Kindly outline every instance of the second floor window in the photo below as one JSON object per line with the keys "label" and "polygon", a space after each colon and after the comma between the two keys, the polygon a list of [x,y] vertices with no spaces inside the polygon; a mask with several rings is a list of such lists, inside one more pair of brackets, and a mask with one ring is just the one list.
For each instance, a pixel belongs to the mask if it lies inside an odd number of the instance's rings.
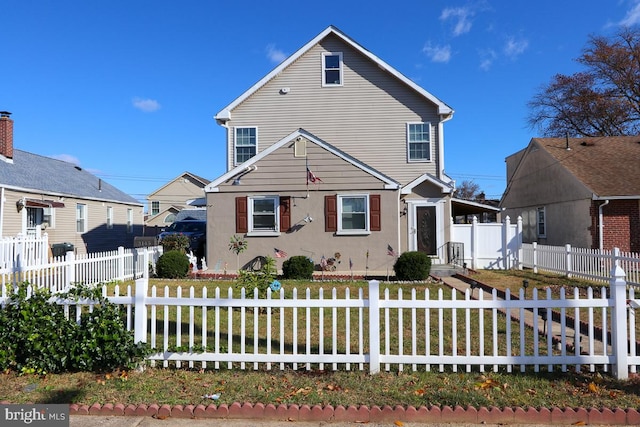
{"label": "second floor window", "polygon": [[160,210],[160,202],[158,201],[152,201],[151,204],[151,215],[155,215],[159,214]]}
{"label": "second floor window", "polygon": [[537,233],[538,237],[546,237],[546,215],[545,208],[543,207],[538,207],[537,210]]}
{"label": "second floor window", "polygon": [[429,123],[408,123],[407,128],[407,141],[408,159],[410,162],[415,161],[431,161],[431,150],[430,135],[431,129]]}
{"label": "second floor window", "polygon": [[323,77],[322,86],[343,86],[343,80],[342,53],[322,53]]}
{"label": "second floor window", "polygon": [[235,165],[240,164],[255,156],[257,152],[257,127],[237,127],[235,130]]}

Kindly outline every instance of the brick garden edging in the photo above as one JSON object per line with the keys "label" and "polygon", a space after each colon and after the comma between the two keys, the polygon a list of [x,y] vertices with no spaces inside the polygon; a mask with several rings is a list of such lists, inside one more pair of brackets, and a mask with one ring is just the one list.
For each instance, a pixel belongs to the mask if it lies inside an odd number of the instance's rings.
{"label": "brick garden edging", "polygon": [[419,407],[389,406],[337,406],[269,404],[236,402],[229,405],[163,405],[153,404],[147,405],[101,404],[86,405],[70,404],[70,415],[131,416],[146,416],[164,419],[172,417],[179,418],[255,419],[289,421],[362,422],[393,422],[398,421],[420,423],[542,424],[635,425],[640,425],[640,411],[636,409],[558,408],[516,408],[444,406]]}

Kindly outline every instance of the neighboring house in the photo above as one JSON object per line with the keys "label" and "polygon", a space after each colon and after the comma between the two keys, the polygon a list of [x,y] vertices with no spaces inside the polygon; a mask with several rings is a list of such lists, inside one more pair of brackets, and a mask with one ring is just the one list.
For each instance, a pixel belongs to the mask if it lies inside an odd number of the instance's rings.
{"label": "neighboring house", "polygon": [[522,215],[523,223],[523,241],[552,245],[570,244],[575,247],[611,249],[617,247],[624,251],[640,252],[640,136],[622,136],[617,137],[561,138],[533,138],[526,148],[506,158],[507,174],[507,187],[500,204],[505,214],[514,219]]}
{"label": "neighboring house", "polygon": [[[178,213],[183,209],[187,208],[202,207],[204,210],[204,188],[210,181],[206,179],[189,172],[185,172],[150,194],[147,198],[148,216],[145,223],[147,231],[158,230],[174,222]],[[152,232],[145,234],[155,234]]]}
{"label": "neighboring house", "polygon": [[324,258],[336,258],[337,270],[376,273],[391,272],[396,255],[409,250],[423,251],[432,256],[435,262],[445,263],[453,213],[451,198],[455,188],[453,180],[444,173],[444,124],[454,116],[451,108],[334,27],[328,27],[214,116],[216,121],[227,129],[227,172],[207,185],[208,239],[207,259],[209,266],[224,266],[235,271],[236,256],[229,248],[229,240],[234,234],[246,238],[247,250],[240,255],[241,266],[259,256],[275,256],[279,250],[288,254],[309,256],[318,267]]}
{"label": "neighboring house", "polygon": [[134,236],[142,235],[143,215],[143,204],[80,167],[70,163],[15,149],[13,145],[13,121],[8,112],[1,112],[0,117],[0,236],[38,235],[46,230],[51,244],[70,243],[78,254],[116,249],[120,246],[133,247]]}

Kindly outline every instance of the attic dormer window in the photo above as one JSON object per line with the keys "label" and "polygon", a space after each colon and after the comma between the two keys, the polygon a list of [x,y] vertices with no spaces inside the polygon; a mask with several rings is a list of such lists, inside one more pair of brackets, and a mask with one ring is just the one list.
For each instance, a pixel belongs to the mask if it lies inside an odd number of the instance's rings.
{"label": "attic dormer window", "polygon": [[343,80],[342,53],[340,52],[336,53],[326,52],[322,54],[323,79],[322,85],[326,87],[331,86],[342,86]]}

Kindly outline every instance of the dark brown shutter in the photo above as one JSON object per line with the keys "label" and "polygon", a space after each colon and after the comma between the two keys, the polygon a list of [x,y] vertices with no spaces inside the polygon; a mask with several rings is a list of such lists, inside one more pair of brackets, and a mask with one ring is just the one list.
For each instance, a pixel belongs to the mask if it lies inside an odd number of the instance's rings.
{"label": "dark brown shutter", "polygon": [[370,231],[381,231],[381,205],[380,194],[374,195],[369,195],[370,207]]}
{"label": "dark brown shutter", "polygon": [[244,233],[248,232],[248,206],[246,197],[238,197],[235,199],[236,209],[236,233]]}
{"label": "dark brown shutter", "polygon": [[326,195],[325,198],[325,232],[337,232],[337,195]]}
{"label": "dark brown shutter", "polygon": [[280,200],[279,212],[280,214],[280,231],[284,232],[288,231],[291,227],[291,205],[289,196],[283,197],[281,195]]}

